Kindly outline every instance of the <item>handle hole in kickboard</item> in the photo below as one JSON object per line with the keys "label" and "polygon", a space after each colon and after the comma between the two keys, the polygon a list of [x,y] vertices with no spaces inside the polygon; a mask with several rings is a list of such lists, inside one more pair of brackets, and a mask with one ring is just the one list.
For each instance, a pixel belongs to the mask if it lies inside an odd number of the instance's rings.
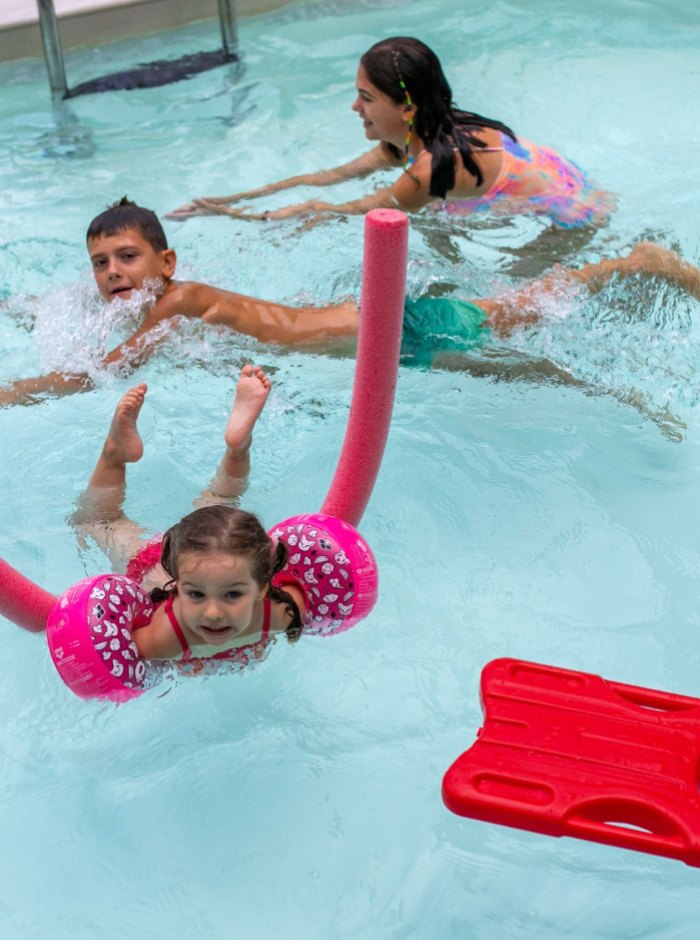
{"label": "handle hole in kickboard", "polygon": [[574,815],[583,821],[647,835],[666,837],[675,837],[679,835],[679,824],[674,818],[660,808],[634,800],[612,797],[604,797],[589,801],[577,807]]}
{"label": "handle hole in kickboard", "polygon": [[641,833],[647,835],[654,835],[655,833],[650,829],[627,822],[612,820],[604,820],[604,825],[630,831]]}
{"label": "handle hole in kickboard", "polygon": [[619,697],[632,704],[647,711],[655,713],[677,713],[691,711],[698,707],[697,700],[667,694],[616,683],[610,683],[611,687]]}

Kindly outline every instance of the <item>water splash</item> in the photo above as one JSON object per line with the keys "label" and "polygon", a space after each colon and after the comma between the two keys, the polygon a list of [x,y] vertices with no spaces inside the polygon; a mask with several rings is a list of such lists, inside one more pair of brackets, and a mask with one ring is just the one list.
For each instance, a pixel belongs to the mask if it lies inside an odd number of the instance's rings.
{"label": "water splash", "polygon": [[697,302],[679,290],[656,278],[637,276],[623,279],[614,278],[598,295],[590,296],[586,290],[562,280],[534,298],[542,312],[542,319],[531,329],[517,331],[509,340],[515,349],[537,357],[545,357],[596,393],[608,394],[632,406],[656,422],[671,439],[680,439],[686,410],[697,407],[700,398],[697,377],[700,366],[700,338],[693,322],[697,317]]}
{"label": "water splash", "polygon": [[152,308],[162,290],[162,284],[156,281],[146,282],[141,290],[134,290],[128,299],[117,298],[106,304],[99,296],[93,284],[86,280],[35,298],[21,320],[26,325],[31,324],[32,339],[42,372],[56,371],[83,372],[93,375],[103,369],[102,360],[105,355],[131,335],[142,321],[145,311]]}

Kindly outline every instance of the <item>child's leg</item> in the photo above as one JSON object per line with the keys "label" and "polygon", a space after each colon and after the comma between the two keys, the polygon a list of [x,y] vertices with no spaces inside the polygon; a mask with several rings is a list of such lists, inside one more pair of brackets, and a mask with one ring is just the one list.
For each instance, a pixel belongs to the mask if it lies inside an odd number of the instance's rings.
{"label": "child's leg", "polygon": [[216,475],[210,484],[195,503],[197,507],[237,500],[246,489],[250,467],[250,449],[252,442],[252,433],[257,420],[265,404],[271,388],[271,382],[260,367],[245,365],[241,371],[237,385],[232,409],[224,435],[226,448]]}
{"label": "child's leg", "polygon": [[522,289],[505,293],[502,297],[472,301],[482,308],[488,316],[489,324],[495,331],[506,334],[516,327],[530,325],[538,320],[542,312],[543,302],[568,285],[582,284],[593,294],[603,289],[614,275],[631,276],[641,274],[660,277],[683,289],[700,301],[700,270],[689,263],[682,260],[678,254],[652,242],[641,242],[625,257],[604,260],[596,264],[587,264],[579,269],[561,269],[546,277],[533,282]]}
{"label": "child's leg", "polygon": [[146,531],[123,514],[122,505],[125,493],[126,473],[126,463],[139,461],[143,453],[143,445],[137,427],[137,420],[148,388],[144,383],[127,391],[118,402],[103,448],[84,493],[80,496],[72,521],[81,536],[89,534],[108,555],[114,568],[122,568],[138,548],[139,540]]}
{"label": "child's leg", "polygon": [[686,291],[696,299],[700,300],[700,270],[682,259],[678,254],[654,242],[640,242],[626,257],[604,260],[597,264],[584,265],[581,269],[567,272],[575,279],[586,285],[590,292],[595,293],[601,290],[615,274],[630,276],[640,274],[659,277]]}

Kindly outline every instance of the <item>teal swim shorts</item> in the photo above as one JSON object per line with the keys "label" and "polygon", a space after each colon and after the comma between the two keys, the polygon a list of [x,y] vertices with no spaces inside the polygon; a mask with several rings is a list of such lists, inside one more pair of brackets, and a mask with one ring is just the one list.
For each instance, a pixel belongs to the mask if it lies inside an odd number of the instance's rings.
{"label": "teal swim shorts", "polygon": [[436,353],[448,351],[469,351],[484,342],[490,332],[485,311],[474,304],[451,298],[423,298],[405,301],[401,357],[401,364],[429,368]]}

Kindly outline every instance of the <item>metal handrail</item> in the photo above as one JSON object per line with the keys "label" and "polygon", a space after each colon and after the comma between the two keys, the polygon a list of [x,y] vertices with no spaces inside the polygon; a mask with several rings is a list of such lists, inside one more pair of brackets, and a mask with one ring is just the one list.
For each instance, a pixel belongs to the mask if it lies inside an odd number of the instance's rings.
{"label": "metal handrail", "polygon": [[41,35],[44,54],[51,90],[53,94],[65,95],[68,89],[59,30],[52,0],[37,0]]}
{"label": "metal handrail", "polygon": [[[39,22],[46,65],[52,94],[65,98],[90,92],[132,87],[144,87],[138,83],[129,85],[125,73],[86,82],[72,90],[68,87],[60,36],[53,0],[37,0]],[[183,56],[181,73],[175,68],[169,69],[166,77],[151,84],[164,84],[237,59],[238,38],[235,0],[217,0],[223,48],[220,53],[202,53],[198,63],[193,63],[194,56]],[[110,77],[117,79],[110,84]],[[154,63],[155,67],[164,63]],[[179,60],[172,63],[175,67]]]}
{"label": "metal handrail", "polygon": [[236,54],[238,46],[237,24],[235,6],[235,0],[218,0],[219,17],[220,21],[222,40],[224,50],[227,54],[232,56]]}

